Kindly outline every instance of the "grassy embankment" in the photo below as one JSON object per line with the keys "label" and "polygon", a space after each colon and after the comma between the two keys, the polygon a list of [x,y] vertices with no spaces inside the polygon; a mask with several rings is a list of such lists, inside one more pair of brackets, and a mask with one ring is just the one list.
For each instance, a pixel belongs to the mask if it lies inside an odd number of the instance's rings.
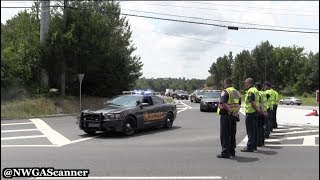
{"label": "grassy embankment", "polygon": [[[47,98],[43,97],[31,99],[27,99],[17,100],[9,102],[1,103],[1,118],[24,118],[39,117],[47,115],[62,114],[79,113],[79,97],[71,97],[69,96],[64,98],[60,97],[52,98]],[[103,106],[103,102],[105,102],[107,98],[95,97],[82,97],[82,109],[93,108],[98,108]],[[303,106],[319,106],[315,101],[315,97],[311,97],[295,96],[303,100]],[[173,99],[170,97],[163,97],[167,102],[172,103]],[[281,100],[284,96],[280,95]],[[244,98],[244,95],[241,96]]]}

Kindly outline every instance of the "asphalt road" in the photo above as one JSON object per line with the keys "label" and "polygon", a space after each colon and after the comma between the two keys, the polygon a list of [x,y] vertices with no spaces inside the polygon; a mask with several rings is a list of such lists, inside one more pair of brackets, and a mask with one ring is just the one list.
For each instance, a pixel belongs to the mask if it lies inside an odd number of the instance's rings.
{"label": "asphalt road", "polygon": [[110,178],[127,179],[135,177],[154,179],[167,179],[175,177],[179,179],[230,179],[258,180],[281,179],[287,180],[319,179],[319,128],[283,126],[276,130],[263,148],[259,148],[256,152],[251,153],[239,152],[245,142],[246,134],[243,115],[237,127],[237,152],[235,158],[227,159],[219,159],[215,157],[221,151],[219,135],[219,116],[212,112],[200,112],[198,103],[194,103],[184,100],[178,106],[180,111],[172,129],[168,130],[157,128],[141,131],[132,137],[123,137],[119,135],[101,133],[96,136],[88,136],[78,128],[75,117],[57,117],[28,120],[1,120],[1,169],[12,167],[53,167],[57,169],[90,169],[89,177],[93,179],[105,179]]}

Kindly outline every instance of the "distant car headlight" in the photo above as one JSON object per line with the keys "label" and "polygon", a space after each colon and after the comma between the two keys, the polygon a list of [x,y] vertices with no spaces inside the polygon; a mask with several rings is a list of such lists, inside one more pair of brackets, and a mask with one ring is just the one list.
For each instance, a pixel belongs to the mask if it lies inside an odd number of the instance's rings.
{"label": "distant car headlight", "polygon": [[119,113],[107,113],[109,114],[104,114],[105,119],[114,120],[122,119],[124,116],[123,114]]}

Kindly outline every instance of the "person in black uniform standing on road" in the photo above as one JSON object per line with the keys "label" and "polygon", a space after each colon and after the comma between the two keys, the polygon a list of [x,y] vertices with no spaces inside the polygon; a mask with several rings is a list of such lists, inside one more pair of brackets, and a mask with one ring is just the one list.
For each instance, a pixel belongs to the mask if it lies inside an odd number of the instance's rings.
{"label": "person in black uniform standing on road", "polygon": [[225,79],[224,82],[224,89],[221,94],[219,105],[217,112],[220,116],[220,138],[222,149],[222,153],[217,155],[218,158],[230,158],[230,156],[235,156],[236,140],[236,122],[239,121],[239,117],[238,113],[240,109],[241,101],[240,93],[234,88],[232,86],[232,80],[230,79]]}

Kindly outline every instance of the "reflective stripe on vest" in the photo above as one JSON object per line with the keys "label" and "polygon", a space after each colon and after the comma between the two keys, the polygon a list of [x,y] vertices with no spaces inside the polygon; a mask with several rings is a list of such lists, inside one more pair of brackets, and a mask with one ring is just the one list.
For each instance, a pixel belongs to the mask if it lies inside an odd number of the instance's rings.
{"label": "reflective stripe on vest", "polygon": [[264,91],[258,91],[260,95],[261,100],[261,104],[263,108],[263,111],[266,112],[267,110],[267,105],[268,107],[267,103],[267,99],[266,95]]}
{"label": "reflective stripe on vest", "polygon": [[[229,87],[225,89],[225,92],[226,90],[229,96],[227,103],[230,108],[231,112],[237,112],[235,113],[239,112],[240,108],[239,101],[240,103],[240,95],[238,91],[233,87]],[[220,114],[220,109],[218,106],[217,113],[218,114]]]}
{"label": "reflective stripe on vest", "polygon": [[269,89],[265,91],[266,96],[268,93],[270,97],[269,98],[267,101],[267,109],[269,109],[273,110],[273,104],[272,103],[274,100],[273,101],[274,97],[271,91],[271,89]]}
{"label": "reflective stripe on vest", "polygon": [[248,96],[249,93],[253,93],[255,97],[255,101],[257,108],[259,105],[259,95],[258,90],[254,87],[249,88],[246,92],[245,99],[245,113],[253,113],[257,111],[254,109],[249,101]]}

